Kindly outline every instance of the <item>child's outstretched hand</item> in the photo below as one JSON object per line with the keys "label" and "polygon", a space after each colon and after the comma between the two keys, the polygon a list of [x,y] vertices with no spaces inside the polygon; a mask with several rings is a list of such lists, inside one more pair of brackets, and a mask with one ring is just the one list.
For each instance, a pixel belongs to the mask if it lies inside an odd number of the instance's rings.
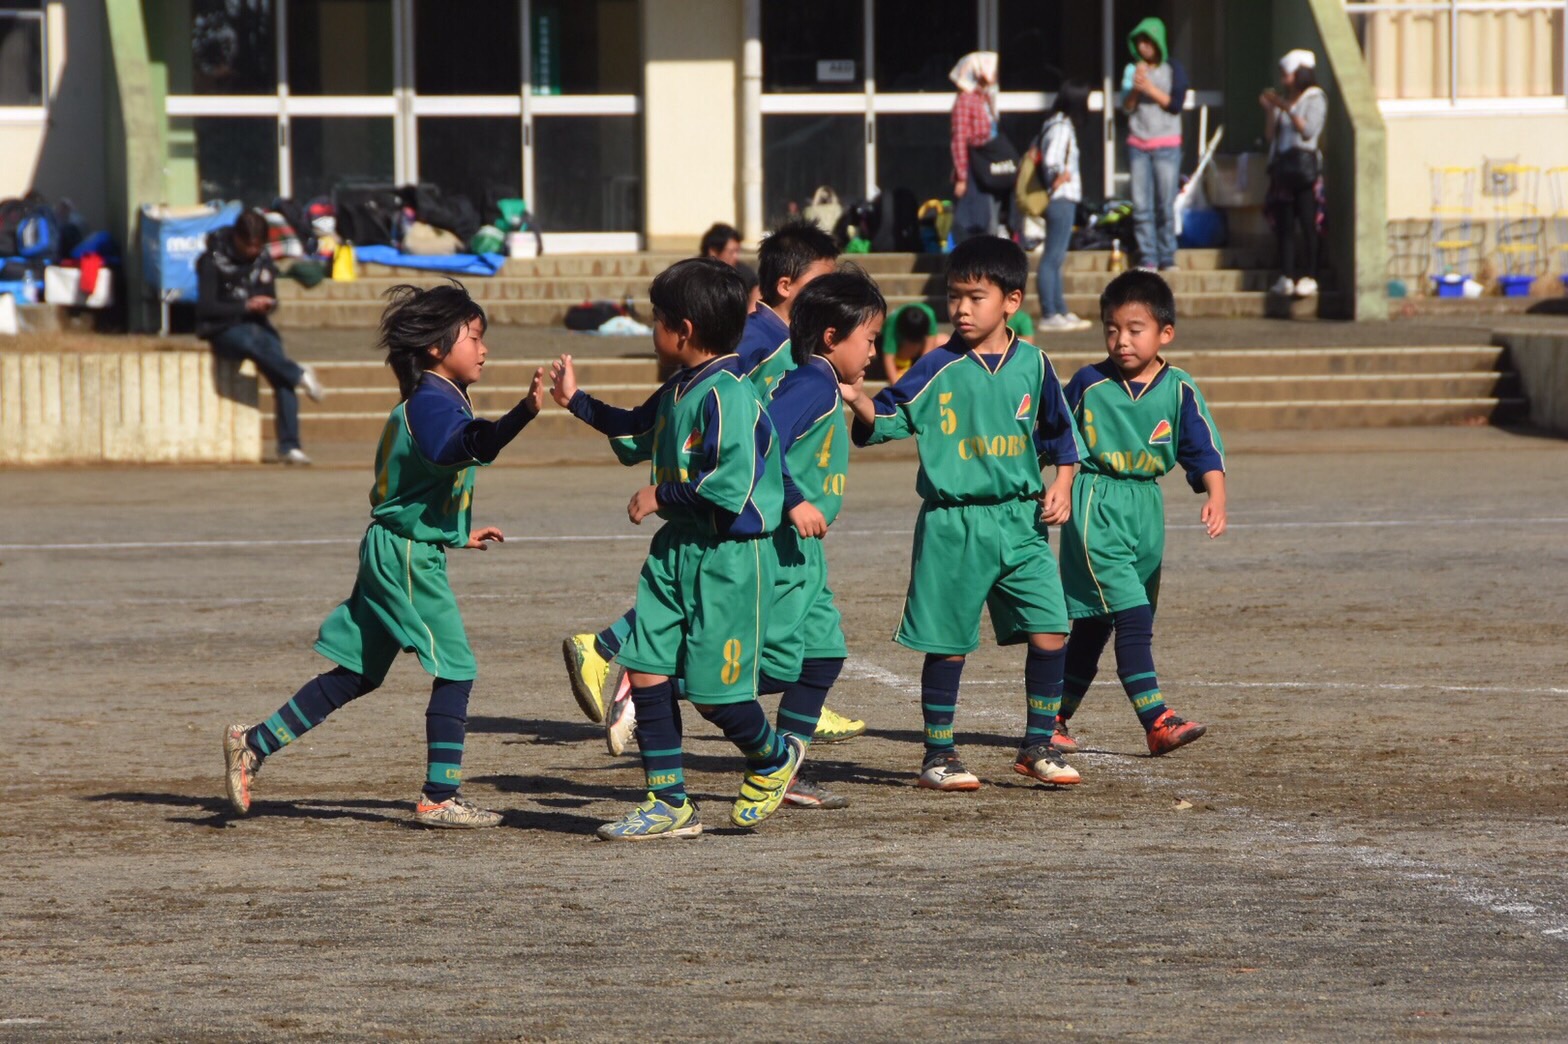
{"label": "child's outstretched hand", "polygon": [[541,410],[543,402],[545,369],[541,367],[536,369],[526,399],[536,416]]}
{"label": "child's outstretched hand", "polygon": [[486,526],[472,531],[465,549],[488,550],[488,541],[504,542],[504,535],[498,527]]}
{"label": "child's outstretched hand", "polygon": [[558,405],[566,408],[578,389],[572,358],[570,354],[563,354],[551,365],[551,396]]}
{"label": "child's outstretched hand", "polygon": [[628,505],[628,515],[631,522],[640,525],[645,518],[656,513],[658,509],[658,505],[655,486],[649,485],[638,490],[631,499]]}
{"label": "child's outstretched hand", "polygon": [[1225,501],[1223,497],[1216,498],[1211,496],[1202,509],[1200,517],[1206,528],[1208,535],[1211,539],[1219,537],[1226,531],[1227,523],[1227,511]]}
{"label": "child's outstretched hand", "polygon": [[820,510],[808,502],[803,501],[787,512],[789,521],[802,538],[822,538],[827,532],[827,523]]}

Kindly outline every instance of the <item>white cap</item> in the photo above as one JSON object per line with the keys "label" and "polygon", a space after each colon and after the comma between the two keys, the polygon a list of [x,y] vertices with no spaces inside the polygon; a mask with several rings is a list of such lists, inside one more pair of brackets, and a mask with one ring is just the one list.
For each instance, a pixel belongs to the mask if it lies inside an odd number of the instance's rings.
{"label": "white cap", "polygon": [[1300,68],[1315,69],[1316,60],[1313,52],[1305,49],[1295,49],[1288,52],[1280,59],[1279,64],[1282,71],[1287,74],[1292,75]]}

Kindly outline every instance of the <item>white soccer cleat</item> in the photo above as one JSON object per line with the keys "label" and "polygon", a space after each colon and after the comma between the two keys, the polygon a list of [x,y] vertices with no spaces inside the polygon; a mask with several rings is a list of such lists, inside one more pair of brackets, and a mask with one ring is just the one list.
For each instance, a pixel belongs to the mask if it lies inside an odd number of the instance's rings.
{"label": "white soccer cleat", "polygon": [[605,715],[606,746],[612,756],[621,756],[626,752],[635,737],[636,714],[635,705],[631,697],[631,686],[628,674],[622,669],[616,668],[619,672],[614,684],[614,695]]}

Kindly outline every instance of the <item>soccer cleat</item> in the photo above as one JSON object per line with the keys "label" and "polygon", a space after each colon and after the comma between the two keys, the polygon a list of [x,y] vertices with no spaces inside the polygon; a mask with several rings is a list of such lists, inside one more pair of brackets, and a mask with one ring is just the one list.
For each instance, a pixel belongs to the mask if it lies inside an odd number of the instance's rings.
{"label": "soccer cleat", "polygon": [[591,634],[579,634],[565,638],[562,644],[563,656],[574,696],[583,712],[591,722],[599,723],[605,720],[603,690],[611,665],[595,649],[595,636]]}
{"label": "soccer cleat", "polygon": [[1081,749],[1079,742],[1070,732],[1066,722],[1058,719],[1049,744],[1062,753],[1078,753]]}
{"label": "soccer cleat", "polygon": [[301,365],[302,371],[298,388],[302,391],[314,402],[320,402],[326,395],[326,391],[314,369],[309,365]]}
{"label": "soccer cleat", "polygon": [[732,808],[730,818],[733,824],[740,827],[752,827],[762,822],[778,809],[805,756],[805,744],[797,737],[788,734],[784,739],[789,756],[783,766],[770,772],[755,772],[748,770],[743,779],[739,794]]}
{"label": "soccer cleat", "polygon": [[596,831],[597,838],[609,841],[640,841],[667,838],[695,837],[701,834],[703,827],[698,819],[696,804],[689,800],[683,806],[673,806],[649,792],[645,801],[616,822],[603,824]]}
{"label": "soccer cleat", "polygon": [[1188,722],[1178,716],[1171,710],[1167,709],[1149,728],[1146,735],[1147,744],[1152,756],[1163,756],[1198,739],[1206,733],[1207,726],[1199,723]]}
{"label": "soccer cleat", "polygon": [[924,762],[916,784],[923,788],[941,791],[974,791],[981,788],[981,781],[966,769],[953,749],[930,754]]}
{"label": "soccer cleat", "polygon": [[465,829],[495,827],[502,822],[501,814],[481,808],[467,799],[456,796],[437,803],[422,794],[416,803],[414,819],[419,824],[432,827]]}
{"label": "soccer cleat", "polygon": [[620,669],[614,689],[614,696],[606,712],[605,721],[606,746],[610,754],[616,757],[624,754],[635,737],[636,714],[634,703],[631,698],[631,684],[627,672]]}
{"label": "soccer cleat", "polygon": [[833,810],[847,808],[850,801],[842,795],[833,792],[817,782],[798,773],[785,792],[785,803],[795,807]]}
{"label": "soccer cleat", "polygon": [[1015,772],[1051,785],[1073,785],[1082,781],[1079,772],[1067,764],[1058,750],[1049,742],[1021,748],[1013,767]]}
{"label": "soccer cleat", "polygon": [[259,772],[262,762],[249,747],[245,740],[248,727],[241,724],[232,724],[226,730],[223,741],[223,747],[226,770],[226,786],[228,801],[237,814],[248,814],[251,802],[250,789],[252,781]]}
{"label": "soccer cleat", "polygon": [[842,742],[856,737],[864,733],[867,727],[863,720],[851,719],[824,706],[813,734],[813,743],[829,743]]}
{"label": "soccer cleat", "polygon": [[297,447],[279,453],[278,462],[286,466],[308,466],[312,464],[311,458],[301,449]]}

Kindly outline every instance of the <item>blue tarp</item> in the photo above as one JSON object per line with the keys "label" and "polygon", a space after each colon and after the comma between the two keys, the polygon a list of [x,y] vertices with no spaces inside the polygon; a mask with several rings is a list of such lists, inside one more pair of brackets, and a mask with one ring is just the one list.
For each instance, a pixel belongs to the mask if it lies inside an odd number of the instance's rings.
{"label": "blue tarp", "polygon": [[194,300],[197,295],[196,261],[205,252],[208,233],[216,229],[233,225],[244,207],[238,201],[225,204],[209,204],[209,212],[176,217],[160,217],[157,207],[143,206],[141,216],[141,252],[144,281],[164,298]]}
{"label": "blue tarp", "polygon": [[388,245],[354,247],[356,260],[361,263],[368,263],[456,274],[489,276],[498,274],[506,260],[506,255],[500,253],[435,255],[418,255],[403,253]]}

